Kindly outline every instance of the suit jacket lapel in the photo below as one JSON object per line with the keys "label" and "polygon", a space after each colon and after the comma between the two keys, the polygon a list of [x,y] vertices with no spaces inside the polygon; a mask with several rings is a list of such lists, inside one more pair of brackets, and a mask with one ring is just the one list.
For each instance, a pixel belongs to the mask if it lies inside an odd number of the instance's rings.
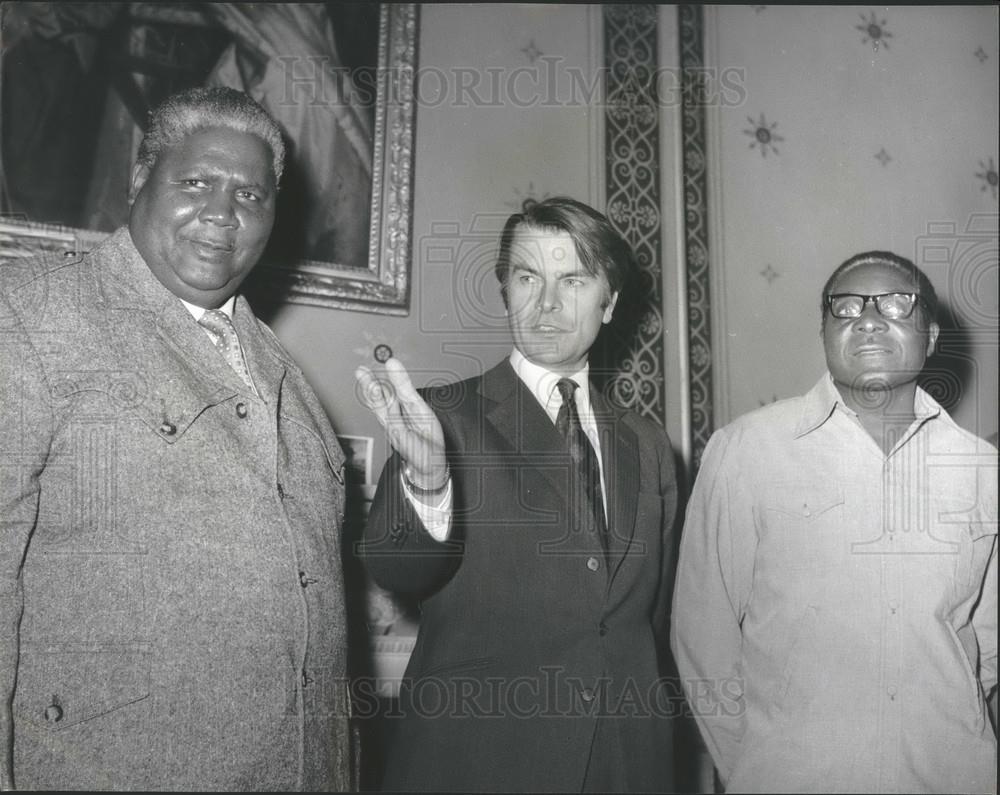
{"label": "suit jacket lapel", "polygon": [[591,401],[600,436],[607,502],[610,568],[613,578],[631,547],[635,535],[636,499],[640,485],[640,472],[638,452],[638,442],[635,432],[622,421],[625,412],[610,405],[597,390],[591,387]]}
{"label": "suit jacket lapel", "polygon": [[484,374],[480,384],[480,394],[493,404],[485,410],[486,419],[509,444],[511,450],[524,458],[527,466],[541,474],[558,493],[565,494],[567,486],[564,441],[544,410],[514,371],[509,360],[505,360]]}

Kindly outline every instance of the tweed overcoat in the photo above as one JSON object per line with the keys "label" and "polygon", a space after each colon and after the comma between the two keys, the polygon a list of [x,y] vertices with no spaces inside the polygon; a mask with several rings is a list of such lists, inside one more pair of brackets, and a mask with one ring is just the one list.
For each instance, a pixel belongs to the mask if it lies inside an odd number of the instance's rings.
{"label": "tweed overcoat", "polygon": [[4,265],[0,311],[0,473],[0,682],[13,699],[15,784],[20,788],[232,790],[346,789],[350,787],[345,670],[346,640],[340,540],[343,505],[342,453],[321,407],[298,367],[240,297],[233,316],[259,396],[240,380],[179,300],[154,278],[123,227],[89,255],[52,257]]}
{"label": "tweed overcoat", "polygon": [[679,707],[679,691],[662,678],[657,650],[666,648],[671,538],[677,499],[673,453],[664,429],[634,413],[612,407],[593,389],[590,398],[601,435],[610,531],[610,554],[604,557],[593,519],[570,510],[571,469],[563,438],[506,359],[481,377],[424,391],[425,398],[442,422],[454,492],[453,528],[448,542],[438,543],[428,533],[401,492],[398,456],[391,457],[383,473],[366,527],[364,555],[374,579],[388,589],[413,594],[422,600],[419,635],[401,686],[400,715],[386,716],[392,732],[385,765],[384,789],[443,791],[580,791],[589,767],[611,776],[606,785],[634,791],[672,790],[672,716]]}

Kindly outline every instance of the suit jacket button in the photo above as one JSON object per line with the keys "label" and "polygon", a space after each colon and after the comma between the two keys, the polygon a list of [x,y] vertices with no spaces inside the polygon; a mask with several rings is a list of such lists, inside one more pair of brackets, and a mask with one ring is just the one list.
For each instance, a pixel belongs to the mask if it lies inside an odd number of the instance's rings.
{"label": "suit jacket button", "polygon": [[50,723],[55,723],[60,721],[63,716],[63,711],[61,707],[58,703],[53,703],[44,709],[44,714],[45,720]]}
{"label": "suit jacket button", "polygon": [[607,626],[604,622],[600,622],[599,627],[599,635],[602,637],[606,636],[609,631]]}
{"label": "suit jacket button", "polygon": [[175,434],[177,429],[175,425],[165,420],[159,427],[160,433],[167,436],[171,436]]}
{"label": "suit jacket button", "polygon": [[598,571],[600,567],[600,563],[598,559],[594,556],[590,556],[587,560],[586,564],[588,569],[593,572]]}
{"label": "suit jacket button", "polygon": [[235,410],[238,417],[242,419],[246,417],[248,412],[246,405],[241,402],[236,405]]}
{"label": "suit jacket button", "polygon": [[585,688],[585,689],[581,691],[581,696],[584,701],[589,703],[594,700],[595,694],[593,690],[589,688]]}

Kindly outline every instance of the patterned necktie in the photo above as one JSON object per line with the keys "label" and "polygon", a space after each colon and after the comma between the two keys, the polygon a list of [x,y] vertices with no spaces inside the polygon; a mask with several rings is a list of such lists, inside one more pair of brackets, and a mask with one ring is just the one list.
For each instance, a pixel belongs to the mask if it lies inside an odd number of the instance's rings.
{"label": "patterned necktie", "polygon": [[570,455],[575,465],[578,482],[583,485],[589,507],[597,523],[600,538],[605,554],[608,550],[607,527],[604,509],[604,502],[601,488],[600,469],[596,453],[582,427],[574,395],[579,385],[571,379],[564,378],[558,381],[557,387],[563,401],[557,415],[556,426],[565,438]]}
{"label": "patterned necktie", "polygon": [[203,315],[198,321],[200,325],[209,331],[213,342],[226,361],[247,385],[256,393],[252,380],[245,362],[241,346],[234,326],[229,316],[223,311],[216,309],[210,309],[205,311]]}

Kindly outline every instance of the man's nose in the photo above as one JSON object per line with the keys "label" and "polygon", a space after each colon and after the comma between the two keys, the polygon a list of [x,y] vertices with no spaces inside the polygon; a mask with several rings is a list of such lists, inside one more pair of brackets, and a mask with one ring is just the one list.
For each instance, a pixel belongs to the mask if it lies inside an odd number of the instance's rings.
{"label": "man's nose", "polygon": [[861,313],[854,323],[854,329],[867,333],[886,330],[889,327],[885,320],[876,308],[874,301],[868,301],[864,306]]}
{"label": "man's nose", "polygon": [[558,283],[546,283],[542,288],[540,292],[540,304],[543,311],[557,311],[561,309],[562,305]]}
{"label": "man's nose", "polygon": [[224,227],[238,227],[238,222],[233,201],[229,194],[224,191],[213,190],[207,197],[199,216],[201,221]]}

